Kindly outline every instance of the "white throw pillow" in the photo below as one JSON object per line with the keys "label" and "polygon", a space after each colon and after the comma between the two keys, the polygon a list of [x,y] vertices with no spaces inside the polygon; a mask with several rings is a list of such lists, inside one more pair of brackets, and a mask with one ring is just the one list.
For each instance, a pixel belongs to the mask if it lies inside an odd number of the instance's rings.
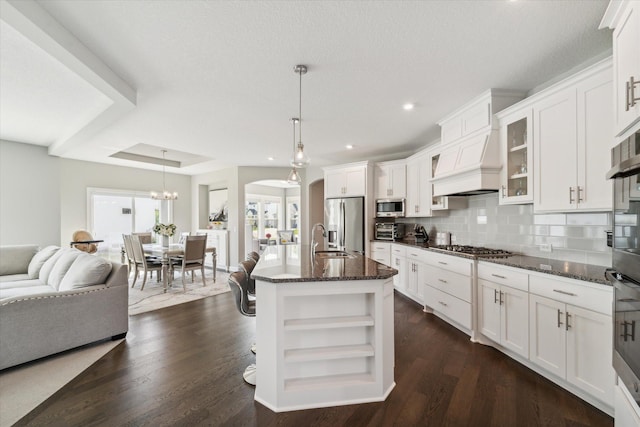
{"label": "white throw pillow", "polygon": [[38,278],[44,284],[48,283],[48,279],[50,274],[58,259],[65,253],[75,250],[71,248],[62,248],[55,252],[42,266],[39,273]]}
{"label": "white throw pillow", "polygon": [[61,248],[57,246],[48,246],[36,253],[30,262],[28,268],[28,275],[30,279],[34,279],[38,278],[41,269],[45,262]]}
{"label": "white throw pillow", "polygon": [[111,271],[112,267],[111,262],[97,256],[85,253],[81,253],[75,260],[60,283],[58,290],[63,291],[75,289],[105,283],[107,277]]}
{"label": "white throw pillow", "polygon": [[82,254],[81,250],[74,249],[74,250],[63,253],[57,260],[51,272],[48,277],[47,284],[57,290],[66,274],[69,269],[78,256]]}

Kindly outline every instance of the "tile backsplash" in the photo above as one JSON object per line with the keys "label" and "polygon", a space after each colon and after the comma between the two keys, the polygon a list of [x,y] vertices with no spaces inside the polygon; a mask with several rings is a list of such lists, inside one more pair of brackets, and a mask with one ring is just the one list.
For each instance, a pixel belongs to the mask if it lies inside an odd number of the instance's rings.
{"label": "tile backsplash", "polygon": [[[406,218],[398,222],[418,223],[424,226],[429,233],[431,241],[435,240],[435,233],[439,231],[451,232],[453,243],[504,249],[526,255],[605,266],[611,266],[611,249],[606,244],[606,231],[611,229],[612,223],[611,212],[534,214],[532,204],[499,206],[497,193],[469,197],[467,209],[450,210],[448,216],[425,218]],[[542,252],[539,247],[544,244],[551,244],[552,252]]]}

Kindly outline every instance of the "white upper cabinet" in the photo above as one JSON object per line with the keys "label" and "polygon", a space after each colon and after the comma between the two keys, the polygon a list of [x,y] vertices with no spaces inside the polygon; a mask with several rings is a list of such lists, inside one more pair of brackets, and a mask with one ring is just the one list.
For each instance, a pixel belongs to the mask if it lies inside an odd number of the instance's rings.
{"label": "white upper cabinet", "polygon": [[500,178],[501,184],[499,199],[499,204],[520,204],[533,202],[533,157],[531,148],[533,139],[532,133],[533,119],[533,111],[530,105],[515,111],[504,116],[498,115],[500,127],[500,144],[502,167]]}
{"label": "white upper cabinet", "polygon": [[404,160],[399,161],[385,162],[377,163],[375,167],[375,181],[376,185],[375,192],[377,199],[392,198],[397,199],[406,198],[407,194],[406,188],[407,184],[406,173],[406,161]]}
{"label": "white upper cabinet", "polygon": [[573,76],[550,89],[548,95],[537,97],[533,104],[534,200],[534,208],[535,212],[586,210],[612,210],[612,184],[604,177],[610,166],[610,142],[613,124],[612,111],[612,92],[611,61],[607,59]]}
{"label": "white upper cabinet", "polygon": [[431,216],[431,185],[430,181],[431,173],[430,156],[423,152],[418,155],[410,157],[407,161],[407,198],[405,206],[405,216],[410,217],[424,217]]}
{"label": "white upper cabinet", "polygon": [[485,132],[495,127],[493,120],[493,114],[522,99],[524,96],[524,92],[502,90],[498,89],[490,89],[475,99],[466,104],[437,123],[441,126],[441,145],[445,146],[458,141],[463,138],[478,132]]}
{"label": "white upper cabinet", "polygon": [[366,195],[367,171],[367,164],[354,164],[338,167],[324,168],[325,186],[325,198],[364,196]]}
{"label": "white upper cabinet", "polygon": [[614,136],[620,136],[640,121],[640,1],[612,1],[609,6],[599,28],[613,28],[613,65],[614,121]]}

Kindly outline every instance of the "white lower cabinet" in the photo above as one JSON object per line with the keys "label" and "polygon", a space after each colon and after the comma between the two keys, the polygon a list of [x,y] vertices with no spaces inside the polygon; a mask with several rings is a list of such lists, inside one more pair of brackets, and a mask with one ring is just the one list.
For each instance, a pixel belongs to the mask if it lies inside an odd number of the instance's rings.
{"label": "white lower cabinet", "polygon": [[478,279],[478,329],[483,335],[525,358],[529,358],[529,296],[527,292],[481,279]]}
{"label": "white lower cabinet", "polygon": [[640,426],[640,410],[633,400],[633,398],[620,379],[615,389],[615,427],[636,427]]}
{"label": "white lower cabinet", "polygon": [[393,280],[394,288],[404,294],[406,294],[407,284],[407,269],[406,250],[406,246],[398,244],[391,244],[391,267],[397,269],[399,274],[393,276]]}
{"label": "white lower cabinet", "polygon": [[[202,229],[197,231],[207,235],[207,247],[215,247],[217,259],[216,264],[216,269],[224,269],[225,271],[229,271],[229,234],[228,230],[220,230]],[[205,266],[212,267],[212,257],[206,255],[205,260]]]}
{"label": "white lower cabinet", "polygon": [[607,315],[541,296],[531,294],[530,299],[530,360],[539,366],[609,405],[613,404],[614,373],[612,366],[612,324],[611,316]]}
{"label": "white lower cabinet", "polygon": [[432,309],[434,313],[443,318],[467,334],[471,334],[472,324],[472,299],[473,265],[474,261],[454,256],[444,255],[431,252],[426,252],[423,262],[424,273],[422,277],[424,288],[424,306]]}
{"label": "white lower cabinet", "polygon": [[391,266],[391,243],[386,242],[382,242],[374,241],[376,242],[371,242],[370,247],[371,259],[388,266]]}

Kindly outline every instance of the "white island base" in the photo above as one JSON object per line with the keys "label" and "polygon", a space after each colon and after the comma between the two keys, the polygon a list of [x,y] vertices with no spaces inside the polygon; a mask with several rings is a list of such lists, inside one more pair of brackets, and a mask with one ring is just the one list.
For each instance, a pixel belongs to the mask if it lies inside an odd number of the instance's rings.
{"label": "white island base", "polygon": [[391,278],[371,280],[311,281],[276,283],[268,281],[256,280],[256,293],[259,300],[256,319],[257,367],[256,401],[277,412],[381,401],[385,400],[395,385],[394,378],[394,329],[393,284]]}

